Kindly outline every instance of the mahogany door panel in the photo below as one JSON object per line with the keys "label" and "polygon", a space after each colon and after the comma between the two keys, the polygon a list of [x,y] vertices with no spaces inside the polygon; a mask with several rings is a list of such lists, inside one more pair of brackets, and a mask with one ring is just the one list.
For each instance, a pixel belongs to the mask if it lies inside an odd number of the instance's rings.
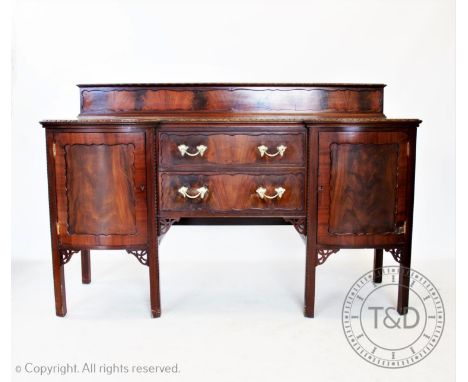
{"label": "mahogany door panel", "polygon": [[160,132],[160,169],[184,169],[191,165],[216,166],[230,165],[255,166],[304,166],[306,159],[306,139],[305,132],[291,133],[237,133],[233,134],[223,133],[212,133],[200,131],[196,132],[184,133]]}
{"label": "mahogany door panel", "polygon": [[245,173],[217,174],[204,173],[200,174],[160,173],[160,212],[163,216],[167,212],[179,212],[184,216],[234,215],[262,214],[262,216],[281,216],[291,214],[302,214],[304,210],[304,173],[300,171],[265,175],[257,175]]}
{"label": "mahogany door panel", "polygon": [[409,140],[407,134],[402,132],[320,132],[319,137],[318,219],[318,240],[319,244],[361,246],[388,245],[405,242],[407,177],[409,154]]}
{"label": "mahogany door panel", "polygon": [[147,235],[146,178],[145,137],[144,131],[134,133],[55,133],[55,161],[59,238],[62,245],[111,246],[146,244]]}

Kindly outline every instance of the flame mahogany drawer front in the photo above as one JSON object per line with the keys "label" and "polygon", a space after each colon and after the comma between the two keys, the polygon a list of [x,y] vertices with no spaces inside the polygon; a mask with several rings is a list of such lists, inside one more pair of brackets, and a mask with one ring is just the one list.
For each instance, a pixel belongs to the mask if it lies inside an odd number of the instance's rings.
{"label": "flame mahogany drawer front", "polygon": [[188,216],[207,216],[215,214],[234,215],[241,214],[275,216],[296,215],[304,213],[305,200],[305,190],[304,173],[300,171],[283,173],[279,171],[274,174],[259,174],[237,173],[215,174],[206,173],[198,174],[161,173],[159,186],[160,192],[160,209],[161,215],[171,212],[182,212]]}
{"label": "flame mahogany drawer front", "polygon": [[[304,240],[306,253],[305,274],[304,315],[314,317],[316,268],[342,248],[368,248],[373,260],[373,282],[382,282],[383,251],[389,252],[400,265],[397,309],[400,314],[408,313],[409,279],[407,269],[411,264],[411,251],[416,150],[416,129],[421,121],[417,119],[386,119],[383,108],[383,84],[113,84],[107,85],[80,85],[80,113],[77,120],[43,121],[46,132],[52,259],[56,315],[66,316],[65,266],[75,253],[81,253],[82,283],[91,283],[91,250],[97,257],[100,249],[125,250],[149,269],[149,293],[152,317],[160,317],[159,260],[160,242],[173,224],[291,224]],[[322,306],[333,302],[320,300]],[[358,274],[369,270],[365,266]]]}
{"label": "flame mahogany drawer front", "polygon": [[159,133],[160,151],[160,169],[184,169],[188,166],[224,166],[228,165],[251,166],[305,166],[306,158],[306,139],[305,130],[293,133],[285,131],[281,132],[274,131],[269,133],[261,132],[240,132],[236,133],[200,131],[183,132],[163,132]]}

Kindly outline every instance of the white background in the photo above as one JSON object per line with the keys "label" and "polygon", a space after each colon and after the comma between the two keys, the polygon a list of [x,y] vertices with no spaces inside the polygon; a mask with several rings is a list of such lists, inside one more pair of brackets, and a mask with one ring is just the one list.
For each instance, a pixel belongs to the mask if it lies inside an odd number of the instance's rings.
{"label": "white background", "polygon": [[[413,266],[439,286],[448,310],[448,325],[442,342],[427,361],[404,372],[418,375],[432,365],[441,375],[452,376],[453,327],[454,259],[455,206],[454,45],[454,3],[446,0],[266,1],[217,2],[213,1],[20,1],[16,3],[13,36],[13,261],[15,340],[13,356],[18,362],[38,356],[46,340],[57,346],[65,346],[49,328],[54,325],[73,337],[76,354],[82,354],[81,334],[96,327],[95,323],[114,325],[117,331],[133,330],[137,319],[143,334],[164,326],[166,332],[157,334],[145,354],[171,354],[170,359],[185,364],[187,379],[201,370],[190,363],[189,349],[205,360],[220,354],[213,350],[208,328],[200,321],[202,338],[191,332],[177,337],[179,329],[206,316],[219,340],[232,347],[216,370],[222,375],[229,370],[234,381],[239,371],[233,364],[244,364],[244,375],[282,376],[291,367],[301,376],[313,371],[328,378],[337,377],[338,370],[329,365],[334,344],[327,347],[325,338],[314,338],[310,332],[327,330],[341,349],[336,363],[345,362],[357,367],[342,371],[346,376],[359,378],[359,370],[381,371],[366,365],[346,346],[336,316],[348,287],[371,266],[370,251],[344,251],[318,269],[317,319],[302,321],[301,312],[303,277],[303,246],[289,227],[172,228],[161,247],[163,316],[160,322],[147,319],[147,279],[146,273],[121,253],[114,258],[107,253],[93,261],[93,285],[84,287],[78,284],[78,259],[73,259],[67,270],[70,315],[63,321],[53,316],[44,132],[37,121],[47,118],[73,118],[80,112],[77,83],[134,82],[288,82],[385,82],[385,114],[390,117],[414,117],[424,120],[418,132],[413,252]],[[277,337],[284,366],[269,354],[275,345],[275,319],[290,302],[290,314],[285,321],[305,331],[295,335],[313,342],[295,344],[308,350],[295,355],[287,350],[295,334],[286,330]],[[101,345],[89,350],[98,361],[124,358],[115,345],[103,346],[115,333],[102,331]],[[230,298],[236,309],[247,332],[228,334],[233,314]],[[172,279],[190,280],[194,295],[187,295],[183,284],[170,287]],[[262,353],[253,361],[241,350],[243,344]],[[267,273],[274,263],[284,267],[284,286],[278,287],[282,272]],[[267,299],[275,297],[270,288],[284,294],[281,305]],[[256,270],[271,278],[271,285],[258,282]],[[67,359],[49,347],[51,362]],[[43,330],[26,318],[32,314],[44,326]],[[122,297],[124,287],[131,289],[136,283],[140,288]],[[250,327],[249,314],[256,317],[259,327]],[[425,375],[426,380],[437,380],[436,370]],[[136,346],[131,357],[141,358]],[[232,293],[213,292],[213,286]],[[250,331],[263,337],[255,342]],[[196,349],[206,341],[208,348]],[[126,341],[136,340],[129,333]],[[198,270],[190,279],[190,270]]]}

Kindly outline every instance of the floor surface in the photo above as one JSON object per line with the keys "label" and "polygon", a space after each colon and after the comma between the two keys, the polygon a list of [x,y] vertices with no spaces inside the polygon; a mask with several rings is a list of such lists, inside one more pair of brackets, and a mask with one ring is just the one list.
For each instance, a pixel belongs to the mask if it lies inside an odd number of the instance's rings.
{"label": "floor surface", "polygon": [[[455,311],[455,296],[454,263],[448,254],[430,258],[418,253],[413,253],[413,267],[427,276],[438,288],[445,304],[446,322],[442,339],[434,351],[420,363],[404,369],[388,370],[367,363],[354,352],[344,336],[341,320],[341,309],[346,294],[353,283],[372,266],[372,250],[348,250],[332,255],[325,264],[317,268],[316,318],[307,320],[302,313],[305,256],[303,242],[294,230],[287,226],[261,227],[173,227],[162,241],[160,252],[162,318],[151,320],[149,308],[148,269],[123,251],[92,251],[92,284],[81,285],[80,260],[77,254],[66,266],[68,314],[65,318],[56,318],[54,310],[50,254],[47,249],[31,255],[30,260],[14,261],[12,265],[13,295],[13,367],[20,366],[22,370],[14,375],[14,381],[84,381],[104,380],[211,381],[393,381],[404,379],[414,381],[454,381]],[[95,371],[62,375],[59,368],[46,378],[37,374],[41,366],[62,366],[68,363],[82,369],[85,363],[97,365]],[[132,366],[177,365],[177,372],[158,374],[132,371]],[[386,253],[384,265],[394,265],[393,257]]]}

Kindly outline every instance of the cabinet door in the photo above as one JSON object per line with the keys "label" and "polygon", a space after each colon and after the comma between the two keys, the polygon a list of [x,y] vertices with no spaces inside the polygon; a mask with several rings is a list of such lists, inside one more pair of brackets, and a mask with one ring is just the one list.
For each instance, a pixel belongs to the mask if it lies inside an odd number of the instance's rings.
{"label": "cabinet door", "polygon": [[59,240],[62,245],[98,247],[122,247],[134,245],[145,245],[147,237],[146,169],[145,162],[145,132],[125,133],[66,133],[54,134],[55,166]]}
{"label": "cabinet door", "polygon": [[318,243],[323,244],[356,247],[366,247],[390,245],[404,242],[407,216],[407,207],[409,152],[410,147],[407,134],[403,132],[320,132],[319,137],[318,216]]}

